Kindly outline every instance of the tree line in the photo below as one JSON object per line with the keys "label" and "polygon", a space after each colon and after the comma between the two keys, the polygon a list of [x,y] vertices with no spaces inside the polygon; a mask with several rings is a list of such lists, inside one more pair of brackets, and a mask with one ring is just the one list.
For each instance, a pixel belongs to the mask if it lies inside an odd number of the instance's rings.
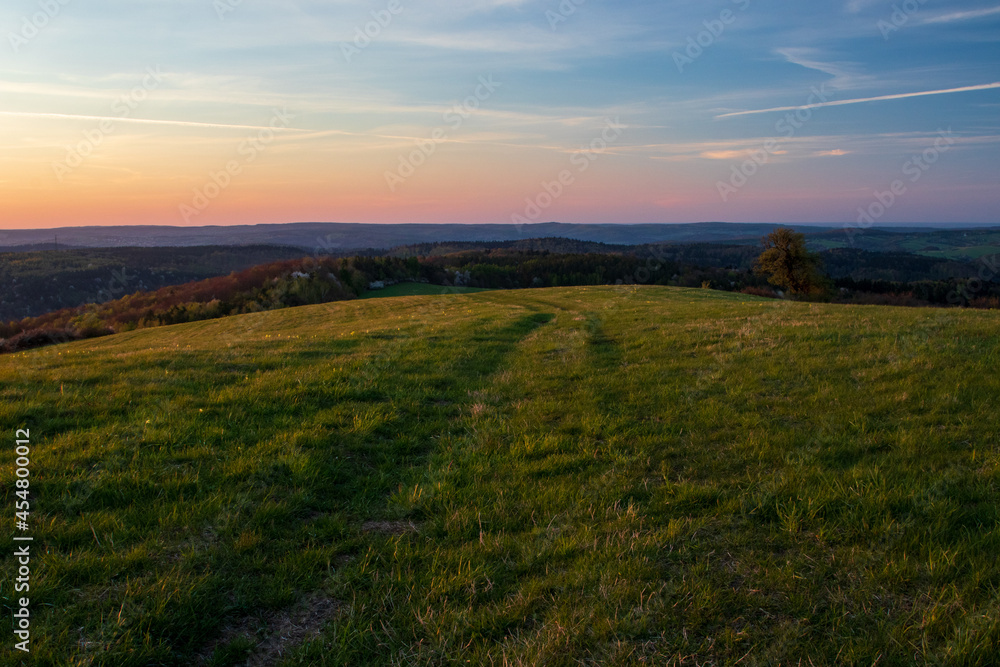
{"label": "tree line", "polygon": [[[138,329],[275,309],[358,298],[375,283],[417,282],[499,289],[595,285],[662,285],[710,288],[773,297],[783,295],[794,298],[854,303],[881,303],[899,305],[966,305],[998,308],[1000,284],[983,280],[970,289],[972,278],[910,283],[846,278],[831,280],[824,272],[820,256],[806,249],[804,237],[789,230],[778,230],[766,237],[751,270],[737,265],[708,267],[677,261],[668,246],[642,246],[629,252],[613,251],[571,253],[491,247],[440,254],[419,255],[399,253],[393,256],[311,257],[267,263],[230,274],[154,290],[138,291],[107,302],[63,309],[35,317],[0,323],[0,351],[14,351],[53,343]],[[534,247],[559,247],[550,243]],[[743,254],[729,252],[730,259]]]}

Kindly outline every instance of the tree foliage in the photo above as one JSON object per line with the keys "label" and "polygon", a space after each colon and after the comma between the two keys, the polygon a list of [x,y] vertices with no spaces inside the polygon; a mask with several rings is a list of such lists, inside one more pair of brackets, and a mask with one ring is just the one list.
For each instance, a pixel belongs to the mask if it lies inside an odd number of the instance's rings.
{"label": "tree foliage", "polygon": [[828,291],[828,282],[821,270],[819,255],[807,250],[804,235],[787,228],[780,228],[763,238],[764,250],[755,262],[754,271],[759,275],[766,276],[770,283],[793,294],[804,295],[818,295]]}

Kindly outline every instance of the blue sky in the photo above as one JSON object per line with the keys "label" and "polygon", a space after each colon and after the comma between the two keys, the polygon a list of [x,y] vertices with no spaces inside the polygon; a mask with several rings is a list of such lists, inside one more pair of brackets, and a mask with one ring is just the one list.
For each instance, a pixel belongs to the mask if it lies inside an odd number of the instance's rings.
{"label": "blue sky", "polygon": [[[212,0],[108,1],[10,0],[0,10],[5,43],[0,46],[0,202],[0,226],[10,228],[84,224],[225,224],[311,220],[377,222],[680,222],[703,221],[852,222],[898,179],[906,191],[881,213],[878,222],[997,222],[1000,132],[1000,2],[892,2],[861,0],[811,3],[741,0],[658,2],[549,1],[305,2]],[[834,105],[798,111],[803,122],[779,124],[795,108],[816,101],[815,89]],[[912,159],[926,154],[935,161],[911,181]],[[542,193],[566,171],[567,182],[555,198]],[[600,140],[609,120],[624,128],[609,141]],[[141,87],[128,109],[114,102]],[[240,169],[227,177],[212,179],[235,161]],[[255,136],[259,150],[240,151]],[[354,39],[368,25],[370,42]],[[147,71],[160,73],[150,86]]]}

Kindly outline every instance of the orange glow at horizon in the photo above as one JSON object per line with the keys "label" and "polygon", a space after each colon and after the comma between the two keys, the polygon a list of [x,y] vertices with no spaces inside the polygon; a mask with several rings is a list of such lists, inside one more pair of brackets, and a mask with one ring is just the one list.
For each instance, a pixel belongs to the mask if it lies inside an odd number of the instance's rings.
{"label": "orange glow at horizon", "polygon": [[[259,150],[247,150],[245,138],[239,134],[172,129],[124,128],[95,145],[85,139],[92,123],[72,122],[53,133],[51,120],[25,119],[15,129],[22,139],[14,144],[18,160],[0,164],[0,219],[4,228],[40,228],[89,225],[154,224],[189,226],[305,221],[505,223],[524,213],[532,200],[540,200],[536,222],[593,214],[599,210],[612,217],[628,200],[653,206],[666,195],[654,180],[634,172],[637,165],[618,155],[602,155],[582,171],[572,162],[573,152],[443,143],[405,179],[392,179],[417,144],[404,139],[381,146],[335,135],[316,137],[289,134],[279,136]],[[544,189],[564,171],[573,171],[572,183],[550,202]],[[677,203],[686,200],[680,189],[668,195]],[[49,133],[44,143],[33,139],[44,130]],[[638,166],[659,166],[642,158]]]}

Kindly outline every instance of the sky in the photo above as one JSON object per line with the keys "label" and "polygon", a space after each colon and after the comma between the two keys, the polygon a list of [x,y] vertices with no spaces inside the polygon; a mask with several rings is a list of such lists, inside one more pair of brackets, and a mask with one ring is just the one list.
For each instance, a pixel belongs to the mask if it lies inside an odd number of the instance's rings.
{"label": "sky", "polygon": [[200,0],[5,0],[0,15],[0,229],[135,224],[191,226],[296,222],[599,223],[750,222],[883,223],[1000,223],[1000,0],[841,0],[800,2],[768,0],[388,0],[364,1]]}

